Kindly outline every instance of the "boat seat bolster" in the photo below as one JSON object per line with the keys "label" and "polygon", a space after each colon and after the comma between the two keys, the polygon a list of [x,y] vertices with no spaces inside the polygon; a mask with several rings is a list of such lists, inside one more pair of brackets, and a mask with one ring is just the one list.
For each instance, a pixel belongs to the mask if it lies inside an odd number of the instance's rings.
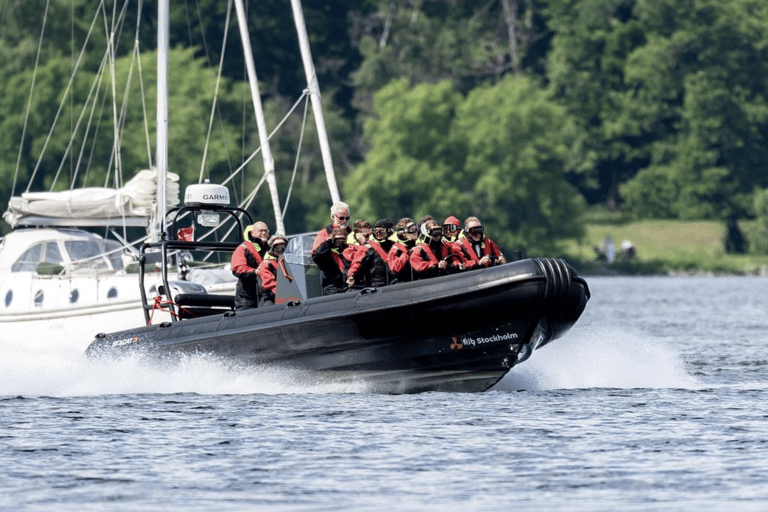
{"label": "boat seat bolster", "polygon": [[174,301],[181,306],[204,307],[214,307],[234,309],[235,305],[235,300],[234,296],[228,295],[223,295],[199,293],[181,293],[174,296]]}

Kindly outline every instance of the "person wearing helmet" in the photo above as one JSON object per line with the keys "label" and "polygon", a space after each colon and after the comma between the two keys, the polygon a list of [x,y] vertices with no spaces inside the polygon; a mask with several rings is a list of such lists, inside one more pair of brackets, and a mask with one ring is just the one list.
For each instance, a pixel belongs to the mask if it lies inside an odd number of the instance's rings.
{"label": "person wearing helmet", "polygon": [[330,234],[312,253],[313,260],[320,270],[323,295],[330,295],[346,291],[347,272],[351,262],[350,258],[356,253],[357,249],[348,247],[347,239],[349,232],[342,228],[335,228]]}
{"label": "person wearing helmet", "polygon": [[464,262],[461,252],[457,250],[453,244],[443,240],[442,229],[435,220],[430,220],[425,223],[424,230],[427,234],[423,236],[412,251],[409,260],[414,272],[415,278],[421,279],[454,273],[464,270]]}
{"label": "person wearing helmet", "polygon": [[445,219],[442,226],[443,232],[443,236],[445,240],[451,243],[455,243],[458,240],[460,232],[460,222],[458,218],[454,216],[450,216]]}
{"label": "person wearing helmet", "polygon": [[283,261],[282,257],[288,242],[287,238],[279,234],[275,234],[268,241],[269,249],[264,258],[257,271],[258,285],[259,306],[270,305],[275,305],[275,295],[277,280],[277,273],[279,265],[285,276],[288,274],[282,265]]}
{"label": "person wearing helmet", "polygon": [[388,254],[387,261],[390,270],[395,278],[396,282],[407,282],[413,280],[412,272],[409,260],[411,250],[415,247],[419,232],[418,227],[414,221],[408,217],[404,217],[398,221],[395,227],[395,231],[394,242]]}
{"label": "person wearing helmet", "polygon": [[502,264],[507,262],[498,245],[484,234],[484,229],[480,221],[477,217],[468,217],[465,222],[465,226],[456,245],[460,248],[467,264],[467,268],[472,268],[489,267],[493,265]]}
{"label": "person wearing helmet", "polygon": [[387,264],[387,255],[395,241],[390,238],[393,232],[393,222],[387,217],[376,222],[373,228],[373,239],[362,246],[353,259],[348,272],[347,283],[348,287],[379,287],[389,285],[395,280]]}
{"label": "person wearing helmet", "polygon": [[427,222],[435,219],[430,215],[425,215],[418,220],[417,225],[419,231],[419,235],[417,240],[420,242],[425,239],[428,235],[426,226]]}
{"label": "person wearing helmet", "polygon": [[244,240],[233,252],[231,259],[231,271],[238,279],[235,295],[235,306],[237,310],[258,307],[257,276],[258,267],[261,263],[268,248],[269,230],[266,223],[259,221],[246,228],[244,234]]}

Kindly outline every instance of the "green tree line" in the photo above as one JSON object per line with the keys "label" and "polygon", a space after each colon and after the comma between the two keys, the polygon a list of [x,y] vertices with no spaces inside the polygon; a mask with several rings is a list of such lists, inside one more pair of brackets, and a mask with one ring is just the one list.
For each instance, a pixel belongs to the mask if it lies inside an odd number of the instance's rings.
{"label": "green tree line", "polygon": [[[757,218],[767,235],[768,159],[768,2],[756,0],[304,0],[303,7],[323,98],[338,179],[354,217],[478,215],[503,246],[533,252],[557,250],[560,241],[583,236],[581,217],[587,206],[602,204],[636,218],[716,219],[733,226],[740,220]],[[57,174],[68,177],[55,187],[98,185],[129,177],[153,157],[154,110],[155,0],[100,3],[83,0],[0,0],[0,152],[1,203],[13,192],[48,189]],[[219,182],[259,145],[254,123],[242,113],[250,107],[242,55],[231,4],[217,0],[172,1],[169,165],[186,186],[204,176]],[[306,87],[288,0],[265,0],[247,5],[250,32],[269,126],[276,126]],[[285,223],[289,232],[311,230],[327,221],[329,200],[312,123],[306,125],[299,160],[295,159],[302,128],[301,108],[272,140],[281,194],[292,187]],[[107,141],[114,139],[113,122],[103,121],[67,149],[86,100],[91,102],[87,117],[120,118],[120,168],[109,142],[96,144],[95,130]],[[236,195],[244,195],[261,176],[258,157],[235,180]],[[267,194],[259,194],[252,210],[267,220],[271,211]],[[112,85],[125,93],[125,105],[108,99]],[[225,42],[226,50],[221,80],[216,75]],[[112,33],[114,65],[105,56]],[[95,78],[101,94],[89,96]],[[752,249],[765,251],[766,244],[755,241]],[[82,72],[68,85],[75,66]],[[214,130],[209,129],[211,111],[215,112]],[[49,131],[58,111],[59,127]],[[219,91],[214,109],[211,90]]]}

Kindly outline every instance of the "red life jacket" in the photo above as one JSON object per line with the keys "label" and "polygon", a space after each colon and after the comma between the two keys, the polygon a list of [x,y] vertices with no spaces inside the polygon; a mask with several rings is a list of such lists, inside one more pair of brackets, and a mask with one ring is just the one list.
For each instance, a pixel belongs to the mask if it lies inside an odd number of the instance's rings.
{"label": "red life jacket", "polygon": [[474,242],[467,238],[461,238],[459,241],[464,250],[464,254],[470,259],[472,266],[476,266],[479,262],[480,258],[484,256],[489,256],[490,260],[489,265],[493,264],[500,257],[500,250],[497,244],[491,240],[486,236],[479,242],[481,250],[481,256],[478,256],[474,248]]}
{"label": "red life jacket", "polygon": [[236,275],[252,272],[256,272],[263,259],[263,258],[254,244],[249,241],[245,241],[236,248],[232,255],[231,264],[232,268],[232,272]]}

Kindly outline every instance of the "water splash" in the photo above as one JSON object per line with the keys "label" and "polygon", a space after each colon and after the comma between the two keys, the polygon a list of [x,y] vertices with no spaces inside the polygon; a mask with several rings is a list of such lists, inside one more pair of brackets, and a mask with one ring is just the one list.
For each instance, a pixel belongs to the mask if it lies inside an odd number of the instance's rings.
{"label": "water splash", "polygon": [[619,327],[601,326],[589,326],[576,329],[564,337],[534,352],[530,359],[512,370],[494,389],[503,391],[602,388],[657,388],[698,389],[703,386],[696,378],[687,372],[681,355],[673,348],[646,335],[629,332]]}
{"label": "water splash", "polygon": [[[310,380],[307,374],[271,368],[237,370],[212,357],[191,357],[179,364],[162,366],[150,365],[136,358],[127,358],[117,361],[91,361],[84,356],[79,343],[67,343],[53,336],[46,342],[0,342],[0,396],[81,396],[111,394],[156,393],[166,394],[190,392],[202,394],[365,393],[367,388],[363,383],[333,384]],[[700,389],[703,385],[686,371],[682,357],[673,347],[642,334],[633,333],[619,327],[587,325],[579,326],[565,337],[535,352],[530,360],[513,369],[494,389],[499,391],[604,388],[657,388]]]}
{"label": "water splash", "polygon": [[0,396],[48,396],[57,397],[114,394],[158,393],[165,394],[189,392],[203,394],[254,394],[319,393],[353,393],[366,391],[363,383],[332,384],[307,380],[306,375],[279,369],[262,368],[256,371],[233,368],[212,357],[190,357],[176,365],[151,365],[137,358],[126,358],[116,361],[88,360],[81,350],[73,350],[71,345],[54,342],[46,343],[0,342],[0,353],[4,354],[0,366]]}

